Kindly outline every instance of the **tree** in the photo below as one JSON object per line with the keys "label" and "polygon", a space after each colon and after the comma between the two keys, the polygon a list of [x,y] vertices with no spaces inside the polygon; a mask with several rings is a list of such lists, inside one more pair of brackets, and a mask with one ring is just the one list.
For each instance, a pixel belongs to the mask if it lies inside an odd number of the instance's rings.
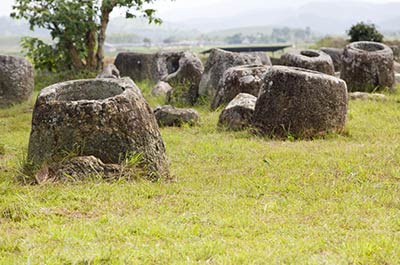
{"label": "tree", "polygon": [[25,38],[22,45],[28,55],[33,61],[36,67],[42,69],[46,68],[53,71],[65,68],[99,70],[103,68],[104,52],[104,45],[106,37],[106,32],[110,17],[111,12],[116,8],[126,8],[126,18],[133,18],[140,16],[147,18],[150,23],[161,23],[160,19],[155,17],[155,10],[147,8],[144,6],[157,0],[15,0],[11,17],[18,19],[27,19],[30,25],[31,31],[35,28],[43,28],[49,30],[54,44],[50,45],[36,38]]}
{"label": "tree", "polygon": [[349,40],[350,42],[363,41],[367,41],[382,42],[383,40],[383,35],[379,32],[374,24],[368,24],[363,22],[359,22],[351,27],[349,31],[347,32],[350,38]]}

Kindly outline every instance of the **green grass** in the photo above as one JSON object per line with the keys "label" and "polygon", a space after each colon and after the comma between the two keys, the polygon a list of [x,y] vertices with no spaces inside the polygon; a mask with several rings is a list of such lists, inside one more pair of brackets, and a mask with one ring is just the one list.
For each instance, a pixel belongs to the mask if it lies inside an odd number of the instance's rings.
{"label": "green grass", "polygon": [[[267,264],[400,264],[400,94],[390,95],[388,102],[362,101],[351,101],[346,136],[333,135],[313,141],[276,141],[253,136],[246,132],[227,132],[216,129],[218,113],[208,111],[206,107],[196,107],[202,118],[200,126],[162,129],[175,181],[153,183],[146,181],[104,183],[99,181],[69,184],[47,184],[40,186],[25,186],[14,181],[27,150],[33,101],[0,111],[0,146],[4,147],[0,155],[0,264]],[[149,84],[141,83],[144,93],[149,98]],[[161,103],[160,99],[148,98],[152,106]]]}

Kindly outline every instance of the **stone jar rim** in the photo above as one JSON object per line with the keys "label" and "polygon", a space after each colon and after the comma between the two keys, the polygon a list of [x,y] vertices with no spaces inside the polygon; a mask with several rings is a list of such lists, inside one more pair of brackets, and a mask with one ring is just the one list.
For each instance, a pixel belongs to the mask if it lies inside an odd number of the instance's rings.
{"label": "stone jar rim", "polygon": [[304,76],[307,75],[310,77],[323,78],[328,79],[331,81],[338,82],[342,82],[344,81],[334,76],[329,75],[324,73],[313,70],[298,67],[288,66],[284,66],[276,65],[270,67],[266,74],[273,72],[279,73],[290,73],[294,75],[300,75]]}
{"label": "stone jar rim", "polygon": [[[358,41],[360,42],[355,42],[348,44],[347,48],[355,51],[360,53],[375,54],[388,53],[392,53],[391,49],[386,45],[382,43],[367,41]],[[365,49],[367,48],[362,48],[362,46],[367,46],[372,48],[371,50]]]}
{"label": "stone jar rim", "polygon": [[299,59],[306,61],[311,61],[309,62],[315,61],[330,60],[330,56],[324,52],[322,51],[310,49],[304,49],[302,50],[296,51],[292,53],[295,56],[299,57]]}
{"label": "stone jar rim", "polygon": [[[50,103],[70,103],[74,102],[78,103],[83,102],[104,102],[119,97],[125,97],[129,91],[136,88],[134,82],[129,78],[114,79],[106,78],[100,78],[98,79],[86,79],[72,80],[54,84],[43,89],[38,96],[38,100]],[[95,92],[101,92],[101,96],[97,93]],[[82,90],[78,89],[82,87]]]}

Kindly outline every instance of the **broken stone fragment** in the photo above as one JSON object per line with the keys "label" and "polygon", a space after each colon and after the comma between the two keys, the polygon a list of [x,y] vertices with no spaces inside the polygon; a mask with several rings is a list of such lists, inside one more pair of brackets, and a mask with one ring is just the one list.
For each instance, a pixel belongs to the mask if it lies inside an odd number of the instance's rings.
{"label": "broken stone fragment", "polygon": [[220,106],[228,104],[232,100],[240,93],[245,93],[250,94],[257,97],[261,87],[262,81],[264,75],[268,70],[270,66],[262,65],[245,65],[243,66],[238,66],[230,68],[225,71],[220,81],[217,92],[213,100],[211,105],[211,109],[214,110]]}
{"label": "broken stone fragment", "polygon": [[358,92],[352,92],[350,93],[349,94],[349,98],[352,100],[370,100],[383,101],[387,99],[387,97],[383,94],[374,93]]}
{"label": "broken stone fragment", "polygon": [[89,180],[90,178],[115,179],[121,177],[122,171],[122,167],[117,164],[105,164],[99,159],[93,156],[79,156],[64,160],[65,161],[55,162],[50,164],[46,164],[42,165],[41,169],[36,173],[35,177],[38,184],[41,184],[49,182],[68,181],[80,181]]}
{"label": "broken stone fragment", "polygon": [[257,98],[250,94],[244,93],[240,93],[234,98],[222,112],[219,117],[218,127],[223,127],[230,130],[240,130],[245,129],[251,126],[254,111]]}
{"label": "broken stone fragment", "polygon": [[173,89],[172,88],[168,83],[163,81],[159,81],[153,88],[151,92],[152,95],[155,96],[166,96],[169,91]]}
{"label": "broken stone fragment", "polygon": [[176,108],[172,106],[166,105],[167,106],[157,107],[154,111],[158,123],[160,127],[169,126],[176,126],[178,127],[184,125],[182,124],[187,124],[191,126],[195,125],[199,122],[200,118],[198,112],[193,109]]}

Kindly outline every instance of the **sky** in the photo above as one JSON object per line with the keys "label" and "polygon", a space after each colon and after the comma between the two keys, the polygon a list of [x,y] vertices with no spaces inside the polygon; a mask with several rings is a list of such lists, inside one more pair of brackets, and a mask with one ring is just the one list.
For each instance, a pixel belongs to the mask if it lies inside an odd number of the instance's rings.
{"label": "sky", "polygon": [[[267,5],[274,8],[302,5],[303,4],[315,1],[316,0],[245,0],[247,1],[239,0],[176,0],[172,1],[168,0],[157,0],[153,6],[158,12],[158,16],[167,21],[180,21],[191,18],[197,14],[201,14],[201,17],[207,18],[207,17],[211,18],[219,16],[222,12],[226,15],[235,14],[238,10],[242,11],[248,9],[256,9],[259,7]],[[6,16],[10,13],[12,9],[11,7],[15,0],[0,0],[0,16]],[[381,3],[388,2],[400,2],[400,0],[361,0],[367,2]],[[317,0],[319,1],[332,2],[332,3],[341,1],[342,2],[346,0]],[[115,16],[122,14],[122,11],[117,11],[112,15]]]}

